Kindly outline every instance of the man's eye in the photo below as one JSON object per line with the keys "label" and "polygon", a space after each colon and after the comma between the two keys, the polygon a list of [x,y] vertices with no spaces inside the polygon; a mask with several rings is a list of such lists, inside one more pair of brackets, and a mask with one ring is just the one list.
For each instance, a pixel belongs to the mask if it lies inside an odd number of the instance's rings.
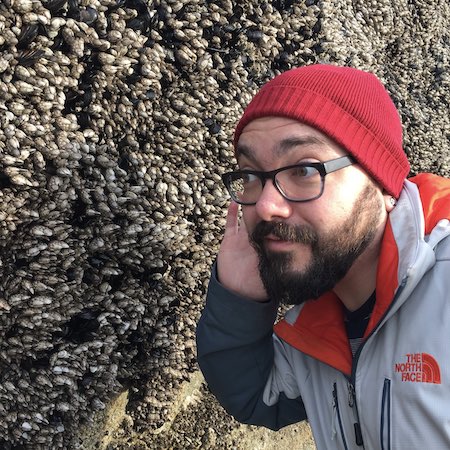
{"label": "man's eye", "polygon": [[246,184],[252,183],[258,180],[258,178],[256,175],[249,173],[244,173],[241,175],[243,183]]}
{"label": "man's eye", "polygon": [[313,176],[317,174],[319,172],[314,167],[306,166],[299,166],[297,167],[292,169],[291,172],[292,175],[301,178],[305,178]]}

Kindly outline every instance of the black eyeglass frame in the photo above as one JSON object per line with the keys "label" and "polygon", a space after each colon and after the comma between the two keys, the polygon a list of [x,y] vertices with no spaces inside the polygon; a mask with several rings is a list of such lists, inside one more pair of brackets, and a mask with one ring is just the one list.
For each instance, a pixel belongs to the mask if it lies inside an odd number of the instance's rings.
{"label": "black eyeglass frame", "polygon": [[[246,174],[257,176],[260,180],[262,185],[262,191],[264,189],[266,181],[270,179],[277,190],[286,200],[298,203],[306,202],[314,200],[320,197],[324,193],[325,177],[328,174],[357,163],[357,161],[350,155],[346,155],[335,159],[323,162],[302,163],[286,166],[267,172],[262,171],[246,170],[233,171],[222,174],[221,178],[233,200],[239,204],[247,206],[255,205],[258,201],[250,202],[244,202],[234,197],[231,191],[230,187],[233,176],[237,175]],[[299,200],[289,198],[278,184],[275,176],[280,172],[299,167],[311,167],[317,170],[321,178],[321,188],[319,194],[311,198]]]}

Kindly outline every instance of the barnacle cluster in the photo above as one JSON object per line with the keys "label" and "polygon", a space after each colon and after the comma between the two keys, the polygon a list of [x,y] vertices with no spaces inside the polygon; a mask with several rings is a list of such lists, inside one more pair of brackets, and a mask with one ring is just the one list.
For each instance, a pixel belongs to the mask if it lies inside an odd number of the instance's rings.
{"label": "barnacle cluster", "polygon": [[259,86],[272,76],[291,67],[318,62],[345,64],[374,71],[386,84],[400,110],[405,129],[405,146],[415,171],[424,170],[449,175],[449,42],[450,8],[445,0],[397,2],[382,0],[242,0],[2,0],[0,8],[0,448],[81,449],[76,430],[117,393],[130,388],[129,410],[135,432],[163,426],[175,391],[196,367],[194,331],[203,303],[210,268],[220,241],[227,196],[219,181],[221,172],[233,166],[232,132],[241,112]]}

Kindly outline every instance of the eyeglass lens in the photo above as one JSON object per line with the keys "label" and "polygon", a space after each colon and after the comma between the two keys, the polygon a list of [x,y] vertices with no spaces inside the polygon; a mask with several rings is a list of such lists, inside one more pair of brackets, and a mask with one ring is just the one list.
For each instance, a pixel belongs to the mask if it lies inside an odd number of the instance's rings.
{"label": "eyeglass lens", "polygon": [[[275,176],[275,183],[280,192],[289,200],[298,201],[302,201],[312,199],[320,195],[322,188],[322,180],[319,172],[316,168],[308,166],[297,166],[278,172]],[[247,203],[256,203],[261,195],[263,188],[263,179],[254,174],[242,172],[233,174],[229,181],[229,188],[231,196],[238,202]]]}

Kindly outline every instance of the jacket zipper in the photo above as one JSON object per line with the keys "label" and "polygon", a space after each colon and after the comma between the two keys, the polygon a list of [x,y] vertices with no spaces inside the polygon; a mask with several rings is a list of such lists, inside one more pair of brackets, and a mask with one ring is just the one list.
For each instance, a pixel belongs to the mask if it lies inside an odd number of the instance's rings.
{"label": "jacket zipper", "polygon": [[[335,415],[337,416],[340,433],[341,437],[344,447],[345,450],[348,450],[348,448],[344,433],[341,415],[340,412],[338,399],[337,392],[337,386],[336,381],[333,385],[333,410],[334,408],[333,420]],[[336,429],[335,431],[335,424],[333,424],[333,434],[332,438],[333,440]]]}
{"label": "jacket zipper", "polygon": [[356,403],[355,389],[353,384],[348,380],[348,402],[349,406],[352,410],[354,418],[354,422],[353,424],[355,436],[355,442],[357,446],[361,446],[364,448],[361,429]]}
{"label": "jacket zipper", "polygon": [[391,448],[390,433],[391,435],[391,423],[390,419],[391,415],[391,380],[385,378],[384,382],[382,400],[382,413],[380,427],[380,434],[381,450],[390,450]]}
{"label": "jacket zipper", "polygon": [[359,419],[359,415],[357,410],[355,388],[354,389],[357,364],[362,350],[366,343],[369,339],[379,327],[380,324],[387,315],[401,294],[407,282],[407,278],[405,277],[400,284],[394,297],[391,303],[380,320],[360,346],[356,352],[353,359],[352,370],[350,378],[348,379],[349,397],[349,405],[353,411],[355,420],[354,427],[356,444],[364,449],[364,445],[362,437],[362,432]]}

